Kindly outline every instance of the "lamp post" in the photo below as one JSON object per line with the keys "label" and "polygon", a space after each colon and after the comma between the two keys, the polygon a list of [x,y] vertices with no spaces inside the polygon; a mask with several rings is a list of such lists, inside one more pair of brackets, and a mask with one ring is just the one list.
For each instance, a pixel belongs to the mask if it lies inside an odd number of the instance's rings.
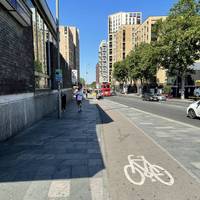
{"label": "lamp post", "polygon": [[[58,56],[57,61],[57,69],[60,70],[60,48],[59,44],[60,40],[59,29],[59,0],[56,0],[56,19],[57,35],[57,58]],[[58,80],[58,117],[60,120],[61,116],[61,82],[62,81]]]}

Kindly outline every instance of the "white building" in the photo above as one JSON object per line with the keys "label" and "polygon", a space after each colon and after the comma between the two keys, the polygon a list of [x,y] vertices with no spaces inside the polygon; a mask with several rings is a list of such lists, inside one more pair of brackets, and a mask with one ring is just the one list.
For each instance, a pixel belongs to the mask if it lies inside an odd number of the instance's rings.
{"label": "white building", "polygon": [[111,82],[112,78],[112,74],[113,66],[116,61],[116,33],[122,25],[134,25],[141,24],[142,20],[142,13],[140,12],[120,12],[108,16],[108,46],[109,44],[108,53],[109,57],[108,55],[109,74],[109,82]]}
{"label": "white building", "polygon": [[102,41],[101,42],[99,48],[99,57],[98,61],[99,67],[99,81],[100,83],[104,82],[108,82],[108,46],[106,41],[104,40]]}

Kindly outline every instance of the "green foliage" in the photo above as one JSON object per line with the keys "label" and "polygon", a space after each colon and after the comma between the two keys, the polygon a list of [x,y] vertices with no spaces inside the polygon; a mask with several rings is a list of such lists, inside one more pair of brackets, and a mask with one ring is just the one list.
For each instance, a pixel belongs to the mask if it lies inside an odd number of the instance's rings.
{"label": "green foliage", "polygon": [[42,73],[43,72],[42,67],[42,63],[40,61],[36,60],[34,62],[35,71],[38,71],[36,72]]}
{"label": "green foliage", "polygon": [[120,61],[122,62],[116,62],[114,65],[114,70],[113,74],[116,80],[120,82],[126,82],[126,81],[128,78],[128,67],[127,69],[126,62],[124,61]]}
{"label": "green foliage", "polygon": [[163,89],[164,93],[166,94],[170,94],[171,92],[171,86],[167,85],[165,85]]}
{"label": "green foliage", "polygon": [[90,85],[89,83],[89,87],[94,88],[92,89],[96,88],[96,81],[93,81]]}
{"label": "green foliage", "polygon": [[170,75],[177,75],[182,76],[188,72],[192,72],[190,66],[194,64],[194,62],[200,58],[199,49],[200,51],[200,17],[198,14],[197,3],[193,0],[181,0],[171,9],[170,14],[166,21],[163,22],[160,28],[159,42],[158,44],[160,53],[159,54],[160,63],[166,68],[167,68]]}
{"label": "green foliage", "polygon": [[85,81],[84,78],[80,77],[80,83],[83,85],[85,85]]}
{"label": "green foliage", "polygon": [[170,14],[168,18],[161,24],[159,32],[159,40],[157,45],[159,50],[158,56],[160,64],[168,70],[168,74],[174,76],[172,75],[180,76],[182,79],[181,93],[181,97],[184,98],[184,81],[186,74],[192,72],[191,66],[200,58],[200,23],[199,8],[199,4],[194,0],[179,0],[179,2],[170,10]]}
{"label": "green foliage", "polygon": [[147,80],[152,80],[153,78],[156,74],[157,64],[157,60],[155,54],[156,52],[155,47],[150,44],[142,44],[138,47],[127,56],[126,61],[127,65],[129,69],[129,75],[130,79],[134,80],[138,79],[143,80],[149,81]]}

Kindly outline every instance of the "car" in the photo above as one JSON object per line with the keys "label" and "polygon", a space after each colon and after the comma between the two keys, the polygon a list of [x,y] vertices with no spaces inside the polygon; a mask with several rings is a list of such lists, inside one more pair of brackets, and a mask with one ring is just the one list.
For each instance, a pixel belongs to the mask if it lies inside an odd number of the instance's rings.
{"label": "car", "polygon": [[159,101],[166,101],[166,96],[165,96],[161,94],[156,94],[155,96],[157,97]]}
{"label": "car", "polygon": [[159,101],[158,97],[156,95],[149,93],[144,93],[142,96],[143,101],[147,100],[148,101]]}
{"label": "car", "polygon": [[187,116],[193,119],[197,117],[200,117],[200,100],[198,101],[196,101],[189,105],[187,109]]}

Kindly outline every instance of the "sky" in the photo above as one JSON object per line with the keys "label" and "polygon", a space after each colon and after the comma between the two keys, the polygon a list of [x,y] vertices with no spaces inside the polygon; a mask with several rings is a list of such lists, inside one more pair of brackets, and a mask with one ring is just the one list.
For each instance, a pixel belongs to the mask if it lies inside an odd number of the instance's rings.
{"label": "sky", "polygon": [[[118,12],[142,12],[142,22],[149,16],[159,16],[168,15],[170,8],[179,0],[78,0],[60,0],[60,25],[69,26],[75,26],[79,29],[80,33],[80,69],[81,75],[86,81],[88,83],[95,81],[96,75],[96,64],[98,61],[98,50],[101,40],[107,40],[107,23],[108,15]],[[46,0],[52,13],[55,17],[55,5],[56,0]]]}

